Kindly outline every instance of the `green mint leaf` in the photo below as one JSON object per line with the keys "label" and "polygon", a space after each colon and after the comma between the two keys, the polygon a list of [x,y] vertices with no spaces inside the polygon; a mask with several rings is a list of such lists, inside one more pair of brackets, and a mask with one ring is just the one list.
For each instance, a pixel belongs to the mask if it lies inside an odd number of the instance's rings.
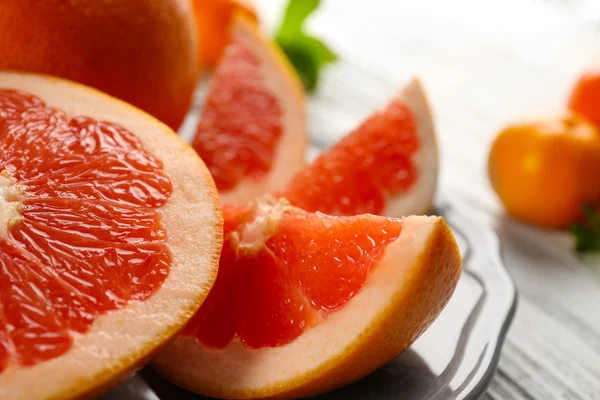
{"label": "green mint leaf", "polygon": [[577,251],[581,253],[594,252],[600,252],[600,212],[594,208],[585,206],[583,212],[584,217],[582,221],[572,226],[570,230],[575,238],[575,247]]}
{"label": "green mint leaf", "polygon": [[303,31],[303,26],[304,22],[312,12],[316,10],[320,4],[320,0],[290,0],[287,7],[280,27],[276,37],[281,39],[288,38],[292,38]]}
{"label": "green mint leaf", "polygon": [[301,79],[303,84],[307,91],[311,92],[317,87],[319,78],[320,71],[324,66],[337,60],[337,55],[320,40],[305,33],[303,29],[305,20],[320,4],[320,0],[290,0],[287,7],[283,20],[275,39],[294,67]]}
{"label": "green mint leaf", "polygon": [[311,37],[307,37],[301,34],[301,40],[288,41],[283,41],[278,43],[298,73],[304,86],[309,92],[314,90],[318,84],[320,69],[326,64],[337,60],[337,56],[332,52],[319,40]]}

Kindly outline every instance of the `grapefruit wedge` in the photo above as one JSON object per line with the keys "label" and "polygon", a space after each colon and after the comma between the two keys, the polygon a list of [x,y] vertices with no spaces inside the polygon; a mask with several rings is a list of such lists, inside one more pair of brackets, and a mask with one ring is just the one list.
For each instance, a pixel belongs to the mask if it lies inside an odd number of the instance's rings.
{"label": "grapefruit wedge", "polygon": [[282,186],[303,165],[307,141],[305,124],[304,93],[300,82],[292,67],[276,45],[253,23],[239,14],[232,22],[231,41],[214,73],[195,135],[192,141],[192,146],[208,166],[218,188],[222,202],[226,204],[246,204],[254,199]]}
{"label": "grapefruit wedge", "polygon": [[278,197],[285,197],[295,206],[311,211],[319,211],[335,215],[353,215],[367,213],[397,217],[424,214],[431,208],[437,182],[438,152],[431,112],[423,87],[418,79],[412,79],[385,108],[375,113],[331,148],[325,151],[310,164],[295,175],[284,188],[274,194]]}
{"label": "grapefruit wedge", "polygon": [[134,368],[148,359],[158,346],[177,333],[205,298],[215,279],[222,242],[222,216],[214,183],[201,160],[173,131],[152,117],[127,104],[89,88],[70,82],[40,75],[0,72],[0,269],[0,398],[14,400],[67,399],[98,395],[128,376]]}
{"label": "grapefruit wedge", "polygon": [[401,353],[432,323],[451,296],[461,273],[461,260],[456,243],[445,221],[439,217],[416,216],[399,219],[369,215],[339,217],[310,213],[268,196],[257,200],[248,206],[224,206],[224,243],[217,280],[207,299],[182,334],[155,358],[154,367],[172,382],[197,393],[217,398],[292,398],[310,396],[339,387],[364,376]]}

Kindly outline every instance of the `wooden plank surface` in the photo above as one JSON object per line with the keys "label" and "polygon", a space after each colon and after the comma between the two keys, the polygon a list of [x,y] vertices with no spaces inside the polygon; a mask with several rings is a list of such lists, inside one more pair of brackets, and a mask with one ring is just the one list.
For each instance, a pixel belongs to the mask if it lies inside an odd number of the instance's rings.
{"label": "wooden plank surface", "polygon": [[[521,296],[516,318],[509,333],[497,374],[484,399],[600,399],[600,266],[578,259],[570,250],[570,238],[565,233],[544,231],[511,221],[503,214],[487,180],[485,166],[490,140],[503,125],[519,117],[560,112],[571,84],[579,72],[587,65],[600,65],[600,1],[566,0],[455,0],[451,1],[353,0],[324,0],[322,7],[310,22],[309,29],[327,40],[344,59],[339,65],[329,69],[317,94],[311,99],[309,108],[310,130],[314,140],[329,144],[342,135],[375,108],[381,105],[413,74],[421,75],[431,96],[442,150],[441,185],[460,188],[474,199],[474,206],[486,211],[496,219],[506,261],[517,283]],[[272,29],[280,16],[283,0],[259,0],[258,5],[267,27]]]}

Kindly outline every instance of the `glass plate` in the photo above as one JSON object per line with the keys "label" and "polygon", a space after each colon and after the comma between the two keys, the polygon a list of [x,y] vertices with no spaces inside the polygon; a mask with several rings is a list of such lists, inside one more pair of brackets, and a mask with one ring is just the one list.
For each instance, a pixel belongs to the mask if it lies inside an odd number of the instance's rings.
{"label": "glass plate", "polygon": [[[451,226],[459,244],[463,257],[464,273],[450,302],[430,328],[415,342],[411,348],[386,365],[365,378],[344,388],[314,398],[319,400],[368,399],[386,400],[397,399],[407,400],[420,399],[476,399],[484,393],[495,373],[501,348],[508,328],[515,313],[517,297],[516,288],[501,259],[499,239],[485,218],[478,218],[466,197],[462,196],[453,188],[442,191],[434,214],[443,215]],[[147,367],[105,397],[101,400],[182,400],[203,399],[203,397],[190,393],[171,384]]]}

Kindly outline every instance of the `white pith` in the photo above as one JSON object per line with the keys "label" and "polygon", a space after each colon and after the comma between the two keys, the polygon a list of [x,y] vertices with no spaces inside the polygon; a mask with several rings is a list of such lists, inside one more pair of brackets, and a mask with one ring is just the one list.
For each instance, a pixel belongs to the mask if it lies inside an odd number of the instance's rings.
{"label": "white pith", "polygon": [[423,87],[419,79],[413,78],[399,93],[397,98],[410,109],[416,121],[417,130],[420,141],[420,147],[413,157],[412,161],[416,167],[417,178],[414,184],[407,190],[389,197],[385,209],[381,214],[386,216],[399,217],[410,215],[418,215],[427,214],[431,208],[437,184],[438,166],[438,151],[432,115]]}
{"label": "white pith", "polygon": [[0,72],[0,87],[22,90],[38,96],[51,107],[60,108],[70,116],[83,115],[120,124],[140,138],[145,149],[163,161],[165,171],[172,182],[174,191],[166,205],[161,208],[162,221],[168,234],[167,244],[172,254],[172,263],[169,275],[159,290],[144,302],[131,302],[122,309],[98,316],[86,334],[75,334],[72,348],[59,357],[26,368],[11,363],[0,375],[0,399],[22,400],[63,399],[78,397],[96,386],[108,383],[117,376],[130,370],[138,361],[180,328],[182,323],[193,314],[215,278],[214,262],[218,259],[221,242],[215,233],[222,221],[217,212],[218,201],[212,180],[204,165],[194,152],[167,127],[150,116],[127,104],[89,88],[52,77],[17,73]]}
{"label": "white pith", "polygon": [[245,251],[258,251],[263,248],[266,241],[277,231],[285,209],[290,204],[284,199],[277,200],[270,196],[266,195],[252,202],[252,213],[254,217],[252,221],[244,224],[241,232],[236,231],[231,233],[231,238],[237,242],[237,249]]}
{"label": "white pith", "polygon": [[[270,348],[250,349],[235,338],[225,349],[206,348],[192,336],[180,336],[154,359],[154,364],[159,370],[176,383],[190,390],[209,395],[221,392],[228,393],[235,397],[244,393],[272,391],[290,389],[289,382],[300,376],[319,370],[327,363],[334,362],[327,368],[333,368],[338,356],[345,353],[363,339],[363,335],[386,310],[392,298],[409,289],[406,285],[418,271],[420,266],[419,260],[426,248],[427,242],[441,218],[435,217],[413,216],[405,219],[400,237],[388,246],[382,260],[371,273],[367,281],[357,294],[345,305],[322,322],[304,332],[292,342],[283,346]],[[206,393],[206,387],[211,387],[214,392]]]}
{"label": "white pith", "polygon": [[281,60],[274,59],[273,52],[268,49],[264,42],[271,39],[261,37],[263,33],[256,33],[245,21],[235,20],[232,29],[232,35],[246,46],[262,63],[262,75],[266,87],[277,99],[283,115],[282,128],[282,135],[276,147],[275,154],[275,159],[268,174],[259,180],[255,180],[250,177],[238,183],[233,189],[219,193],[222,204],[246,204],[258,197],[282,187],[304,164],[307,142],[305,108],[302,96],[303,90],[301,86],[296,86],[297,82],[284,71]]}
{"label": "white pith", "polygon": [[8,170],[2,170],[0,173],[0,238],[7,238],[7,230],[15,226],[20,222],[23,205],[21,202],[24,188],[19,185]]}

